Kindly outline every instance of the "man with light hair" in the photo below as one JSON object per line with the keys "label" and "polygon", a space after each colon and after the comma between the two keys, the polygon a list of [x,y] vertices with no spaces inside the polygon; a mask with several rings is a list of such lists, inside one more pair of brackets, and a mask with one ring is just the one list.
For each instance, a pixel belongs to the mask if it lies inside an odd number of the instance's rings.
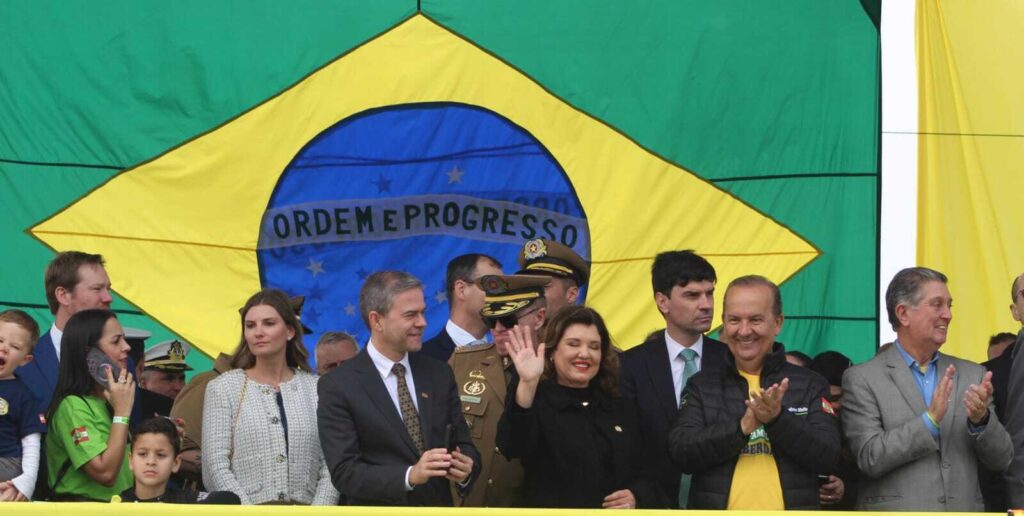
{"label": "man with light hair", "polygon": [[847,370],[843,378],[843,428],[851,451],[863,475],[857,499],[857,508],[869,510],[946,511],[981,512],[984,508],[978,478],[978,464],[995,471],[1004,471],[1014,453],[1010,438],[996,415],[992,401],[991,374],[978,364],[941,353],[952,317],[952,299],[945,274],[925,267],[913,267],[899,271],[888,286],[885,297],[889,321],[898,336],[892,346],[869,361]]}
{"label": "man with light hair", "polygon": [[315,347],[315,355],[317,374],[323,376],[333,369],[355,356],[359,350],[354,337],[346,332],[326,332],[321,335]]}
{"label": "man with light hair", "polygon": [[369,275],[360,292],[360,311],[371,336],[363,351],[319,380],[318,430],[325,459],[334,485],[344,496],[344,502],[352,505],[453,506],[450,484],[456,484],[461,495],[467,494],[480,470],[480,458],[470,437],[452,372],[446,363],[416,353],[422,346],[426,306],[420,281],[406,272],[383,271]]}

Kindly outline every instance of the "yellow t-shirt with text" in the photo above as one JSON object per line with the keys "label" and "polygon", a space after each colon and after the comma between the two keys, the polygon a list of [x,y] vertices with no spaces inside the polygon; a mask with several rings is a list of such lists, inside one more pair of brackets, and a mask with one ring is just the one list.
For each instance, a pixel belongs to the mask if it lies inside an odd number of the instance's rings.
{"label": "yellow t-shirt with text", "polygon": [[[733,477],[728,501],[727,510],[784,510],[784,502],[778,469],[772,452],[771,445],[764,427],[760,425],[750,435],[738,458]],[[738,371],[748,381],[749,391],[754,392],[760,388],[760,375],[753,375]]]}

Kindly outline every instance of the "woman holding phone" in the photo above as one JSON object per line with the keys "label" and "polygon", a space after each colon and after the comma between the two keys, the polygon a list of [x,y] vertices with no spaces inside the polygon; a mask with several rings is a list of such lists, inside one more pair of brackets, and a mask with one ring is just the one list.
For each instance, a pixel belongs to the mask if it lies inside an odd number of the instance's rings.
{"label": "woman holding phone", "polygon": [[232,360],[232,369],[209,383],[205,396],[202,432],[202,464],[204,485],[210,490],[229,491],[238,495],[243,504],[271,504],[336,505],[339,495],[333,486],[321,449],[317,425],[317,380],[311,373],[306,349],[302,341],[302,326],[286,294],[273,288],[254,293],[241,310],[241,338]]}
{"label": "woman holding phone", "polygon": [[129,467],[128,424],[134,401],[135,383],[127,368],[129,345],[124,337],[124,331],[113,312],[102,308],[80,311],[70,318],[64,330],[57,383],[47,415],[50,427],[45,440],[49,483],[55,501],[90,501],[109,502],[112,496],[133,486],[134,480]]}

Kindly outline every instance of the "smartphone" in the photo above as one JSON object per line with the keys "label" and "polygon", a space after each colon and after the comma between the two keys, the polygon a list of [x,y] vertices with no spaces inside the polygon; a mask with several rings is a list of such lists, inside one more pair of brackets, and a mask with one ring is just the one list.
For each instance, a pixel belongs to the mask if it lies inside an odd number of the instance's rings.
{"label": "smartphone", "polygon": [[830,479],[829,475],[817,475],[817,482],[819,486],[822,486],[830,482],[829,478]]}
{"label": "smartphone", "polygon": [[456,435],[455,428],[452,424],[447,424],[445,427],[445,445],[448,452],[450,453],[456,449],[457,445]]}
{"label": "smartphone", "polygon": [[110,389],[106,372],[109,367],[113,378],[118,378],[121,372],[120,366],[114,362],[105,354],[97,348],[92,348],[88,353],[86,358],[89,374],[105,389]]}

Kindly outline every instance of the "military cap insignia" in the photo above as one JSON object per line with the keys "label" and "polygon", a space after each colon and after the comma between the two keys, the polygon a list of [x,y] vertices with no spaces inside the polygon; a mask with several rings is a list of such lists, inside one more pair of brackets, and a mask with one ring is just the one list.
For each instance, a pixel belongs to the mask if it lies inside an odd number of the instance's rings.
{"label": "military cap insignia", "polygon": [[180,362],[185,360],[186,355],[183,349],[181,342],[175,339],[170,345],[168,352],[168,359],[174,361]]}
{"label": "military cap insignia", "polygon": [[483,284],[485,291],[489,293],[500,293],[509,290],[508,283],[500,277],[495,275],[491,275],[484,279]]}
{"label": "military cap insignia", "polygon": [[542,239],[535,239],[527,242],[524,246],[524,258],[527,260],[532,260],[546,256],[548,251],[546,245]]}
{"label": "military cap insignia", "polygon": [[481,370],[473,370],[467,375],[471,378],[480,379],[487,379]]}

